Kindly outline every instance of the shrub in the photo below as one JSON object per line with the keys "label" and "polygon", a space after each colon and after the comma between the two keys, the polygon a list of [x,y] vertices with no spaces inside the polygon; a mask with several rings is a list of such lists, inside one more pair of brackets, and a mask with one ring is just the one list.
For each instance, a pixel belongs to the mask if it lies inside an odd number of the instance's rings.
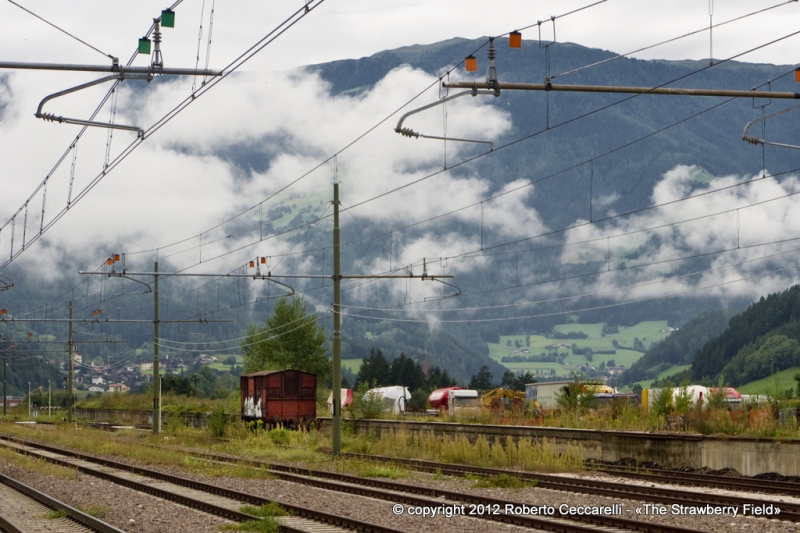
{"label": "shrub", "polygon": [[274,444],[279,445],[286,445],[290,442],[291,438],[291,433],[289,430],[282,428],[277,428],[270,430],[267,434],[269,438]]}
{"label": "shrub", "polygon": [[353,398],[351,414],[352,418],[367,419],[379,418],[383,412],[383,402],[382,398],[368,394],[369,389],[377,386],[374,380],[372,386],[366,382],[360,383],[357,390],[353,394]]}
{"label": "shrub", "polygon": [[680,388],[678,394],[674,397],[675,405],[675,411],[681,414],[686,414],[692,409],[693,405],[692,396],[687,389],[687,385],[683,384]]}
{"label": "shrub", "polygon": [[652,403],[651,412],[656,416],[667,416],[672,413],[674,407],[673,402],[673,395],[672,391],[673,385],[671,382],[667,381],[661,384],[663,385],[655,396]]}
{"label": "shrub", "polygon": [[230,421],[224,411],[224,408],[221,407],[214,410],[207,418],[207,425],[210,432],[214,437],[221,437],[225,435],[228,424],[229,425]]}

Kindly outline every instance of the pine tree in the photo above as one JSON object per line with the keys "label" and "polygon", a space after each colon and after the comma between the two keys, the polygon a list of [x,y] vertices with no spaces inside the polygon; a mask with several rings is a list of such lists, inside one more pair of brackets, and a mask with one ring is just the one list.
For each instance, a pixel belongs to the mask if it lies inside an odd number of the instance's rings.
{"label": "pine tree", "polygon": [[325,384],[331,371],[327,350],[324,328],[317,323],[316,316],[308,314],[303,296],[296,295],[292,297],[281,297],[275,305],[273,313],[266,320],[266,324],[262,327],[252,324],[248,326],[246,339],[241,343],[246,373],[250,373],[265,370],[294,369],[317,374],[317,384]]}

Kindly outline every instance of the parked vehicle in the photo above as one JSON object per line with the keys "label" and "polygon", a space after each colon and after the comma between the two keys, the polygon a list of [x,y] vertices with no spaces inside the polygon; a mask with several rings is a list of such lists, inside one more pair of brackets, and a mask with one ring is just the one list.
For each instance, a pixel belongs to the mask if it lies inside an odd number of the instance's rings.
{"label": "parked vehicle", "polygon": [[565,388],[572,384],[572,381],[557,381],[553,382],[538,382],[525,385],[525,393],[526,401],[536,401],[545,409],[553,409],[557,408],[557,394],[563,393]]}
{"label": "parked vehicle", "polygon": [[451,412],[466,408],[476,408],[480,407],[480,403],[478,399],[478,394],[476,390],[461,389],[460,387],[448,387],[433,391],[429,396],[428,401],[432,408],[436,410],[447,410]]}
{"label": "parked vehicle", "polygon": [[[569,392],[570,386],[574,384],[574,381],[555,381],[553,382],[546,382],[526,384],[526,389],[525,393],[527,401],[537,401],[543,409],[554,409],[558,407],[557,400],[558,396]],[[617,394],[617,390],[602,383],[581,383],[581,393],[590,392],[596,395],[601,394]]]}
{"label": "parked vehicle", "polygon": [[317,378],[315,374],[294,370],[278,370],[276,371],[263,371],[241,376],[241,396],[242,420],[248,422],[260,420],[269,428],[281,424],[289,428],[304,427],[316,420],[316,392]]}

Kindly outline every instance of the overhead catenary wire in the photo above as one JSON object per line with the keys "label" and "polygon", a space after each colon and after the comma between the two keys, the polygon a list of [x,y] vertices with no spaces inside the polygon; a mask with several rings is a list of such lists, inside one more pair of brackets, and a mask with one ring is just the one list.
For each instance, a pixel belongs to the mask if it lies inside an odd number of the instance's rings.
{"label": "overhead catenary wire", "polygon": [[106,57],[113,59],[115,59],[114,56],[103,51],[70,33],[33,12],[12,0],[7,0],[7,1],[45,23],[75,40]]}
{"label": "overhead catenary wire", "polygon": [[[204,85],[158,120],[145,131],[145,135],[136,139],[126,147],[72,199],[71,203],[61,210],[30,239],[24,242],[22,247],[15,253],[12,249],[9,259],[0,265],[0,272],[6,267],[17,257],[28,248],[65,215],[67,211],[84,197],[109,173],[143,143],[146,137],[156,132],[173,118],[206,92],[234,72],[250,59],[323,3],[326,0],[314,0],[314,2],[296,11],[274,29],[226,66],[223,70],[223,74]],[[9,224],[14,222],[19,210],[6,223],[0,226],[0,231]],[[32,194],[31,199],[42,188],[41,183]],[[58,166],[65,159],[67,151],[56,165]],[[104,102],[108,99],[110,93],[107,93]],[[182,1],[178,0],[173,7]]]}
{"label": "overhead catenary wire", "polygon": [[[800,247],[798,247],[767,255],[767,256],[755,258],[674,276],[666,276],[661,279],[621,286],[606,290],[535,301],[519,302],[511,304],[465,308],[445,308],[420,310],[416,309],[396,309],[376,308],[348,305],[344,305],[340,307],[374,311],[411,312],[471,312],[483,310],[505,309],[533,305],[558,302],[580,298],[595,297],[621,291],[630,290],[670,281],[674,281],[753,263],[800,251]],[[579,276],[568,277],[531,283],[519,286],[522,287],[537,284],[557,283],[574,279]],[[580,276],[592,276],[606,274],[611,271],[606,270]],[[648,266],[653,266],[653,264],[640,265],[642,266],[627,267],[628,270]],[[663,264],[672,260],[659,262],[654,264]],[[735,248],[726,251],[734,251],[739,249]]]}
{"label": "overhead catenary wire", "polygon": [[[480,323],[527,319],[564,315],[610,308],[656,300],[689,294],[751,280],[764,276],[799,268],[799,264],[794,265],[739,278],[734,280],[729,280],[709,285],[666,294],[627,301],[576,309],[531,315],[519,316],[507,316],[498,318],[437,320],[437,323]],[[429,320],[402,319],[380,316],[374,316],[344,313],[343,316],[348,317],[395,322],[429,323]],[[666,278],[662,283],[671,280]]]}
{"label": "overhead catenary wire", "polygon": [[720,23],[714,24],[709,27],[705,27],[647,46],[622,54],[617,55],[558,74],[549,77],[550,80],[565,76],[604,64],[618,59],[623,58],[667,44],[726,25],[778,8],[786,6],[790,4],[797,3],[797,0],[786,0],[786,1],[737,17],[728,20]]}
{"label": "overhead catenary wire", "polygon": [[[374,201],[420,183],[445,172],[450,172],[456,167],[462,166],[487,156],[496,154],[501,151],[556,129],[563,127],[600,112],[643,95],[637,93],[569,119],[549,127],[521,137],[496,147],[490,152],[481,153],[467,158],[451,166],[447,171],[443,170],[436,171],[405,184],[394,188],[352,205],[351,209]],[[722,64],[747,54],[800,34],[800,29],[766,43],[752,48],[724,59],[712,65],[706,66],[658,85],[652,88],[663,87]]]}
{"label": "overhead catenary wire", "polygon": [[[264,200],[202,232],[167,245],[145,250],[127,252],[128,255],[151,253],[157,252],[165,248],[192,241],[225,225],[254,210],[275,197],[330,162],[360,141],[390,119],[441,81],[463,63],[463,58],[453,67],[449,68],[432,82],[395,110],[331,155],[283,187],[271,194]],[[577,13],[608,1],[609,0],[601,0],[553,17],[554,19],[565,17],[572,14]],[[474,50],[473,55],[488,44],[487,40],[483,45]],[[184,251],[194,250],[197,246],[193,246]],[[521,29],[534,27],[534,24]]]}
{"label": "overhead catenary wire", "polygon": [[[259,339],[253,342],[236,345],[235,349],[241,349],[261,344],[295,331],[301,329],[318,320],[322,312],[318,311],[304,317],[304,319],[309,319],[307,322],[289,330],[268,337],[263,339]],[[156,339],[156,345],[165,349],[183,352],[195,352],[199,351],[208,352],[225,352],[235,348],[230,347],[222,348],[210,348],[192,349],[180,348],[167,345],[163,345],[159,342],[164,339]],[[256,338],[262,334],[259,333],[254,335]]]}

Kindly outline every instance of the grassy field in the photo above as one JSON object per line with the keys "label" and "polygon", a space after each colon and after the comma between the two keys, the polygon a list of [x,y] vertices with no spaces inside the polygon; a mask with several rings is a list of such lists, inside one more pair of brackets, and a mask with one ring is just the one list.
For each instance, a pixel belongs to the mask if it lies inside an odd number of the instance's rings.
{"label": "grassy field", "polygon": [[[567,377],[581,365],[587,362],[585,356],[572,354],[571,349],[572,342],[581,348],[589,347],[595,350],[612,350],[614,339],[621,346],[633,347],[634,338],[639,338],[647,348],[653,343],[664,339],[669,334],[667,321],[645,321],[630,327],[619,327],[619,333],[602,335],[603,323],[585,324],[570,323],[555,326],[554,330],[562,333],[583,332],[589,336],[585,339],[550,339],[540,335],[530,335],[530,346],[526,345],[526,335],[501,336],[500,343],[488,343],[490,357],[512,370],[530,371],[534,373],[540,373],[555,370],[556,375]],[[511,363],[502,363],[501,357],[515,355],[537,355],[547,351],[545,347],[554,344],[562,344],[566,346],[558,348],[558,353],[568,353],[563,366],[557,363],[533,363],[529,362]],[[629,367],[642,356],[641,352],[631,350],[617,349],[616,354],[595,354],[590,365],[597,366],[602,362],[608,365],[608,360],[613,360],[616,365]],[[521,345],[518,353],[511,353],[515,349],[515,341],[519,341]],[[531,353],[520,353],[524,349],[528,349]],[[507,344],[511,340],[511,347]]]}
{"label": "grassy field", "polygon": [[782,392],[791,388],[797,393],[797,382],[792,378],[796,373],[800,371],[800,367],[794,367],[777,373],[769,377],[747,383],[736,388],[736,390],[743,394],[767,394],[772,388],[777,378],[778,383],[778,390]]}
{"label": "grassy field", "polygon": [[[628,391],[631,389],[633,385],[637,383],[644,389],[649,388],[655,379],[661,379],[685,370],[691,368],[691,364],[687,365],[675,365],[663,371],[658,374],[657,378],[639,381],[634,383],[630,387],[626,387],[621,390]],[[679,383],[675,385],[680,385]]]}
{"label": "grassy field", "polygon": [[361,359],[342,359],[342,367],[346,368],[352,372],[357,374],[360,368],[362,361]]}

